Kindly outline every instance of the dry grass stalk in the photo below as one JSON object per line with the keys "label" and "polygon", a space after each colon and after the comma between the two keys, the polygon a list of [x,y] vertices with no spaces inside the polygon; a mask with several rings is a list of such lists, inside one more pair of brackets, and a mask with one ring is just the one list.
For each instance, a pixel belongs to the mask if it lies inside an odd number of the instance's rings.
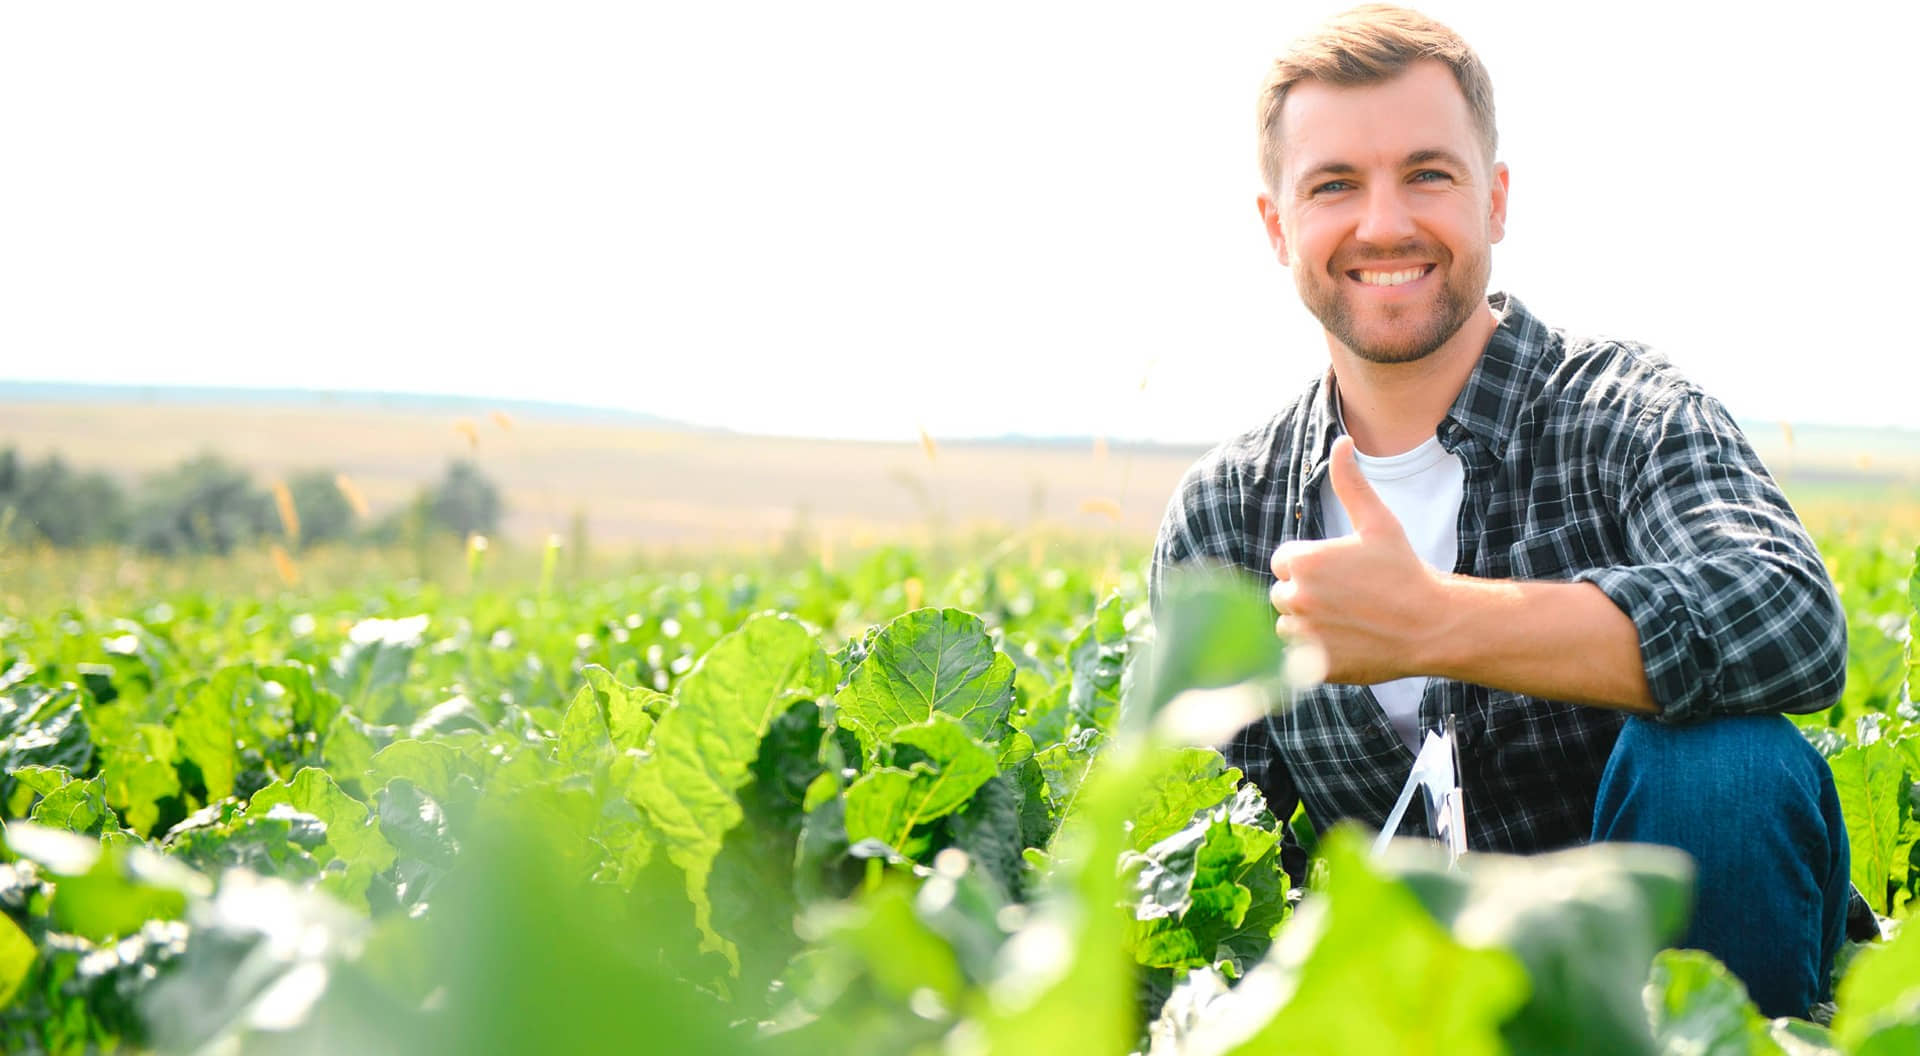
{"label": "dry grass stalk", "polygon": [[272,493],[284,533],[290,541],[297,543],[301,533],[301,528],[297,510],[289,488],[283,480],[276,479],[272,485]]}
{"label": "dry grass stalk", "polygon": [[366,518],[371,511],[366,499],[355,483],[345,473],[335,475],[335,484],[340,493],[359,518]]}
{"label": "dry grass stalk", "polygon": [[275,570],[283,583],[290,587],[299,585],[300,579],[299,569],[284,547],[276,543],[271,546],[270,551]]}

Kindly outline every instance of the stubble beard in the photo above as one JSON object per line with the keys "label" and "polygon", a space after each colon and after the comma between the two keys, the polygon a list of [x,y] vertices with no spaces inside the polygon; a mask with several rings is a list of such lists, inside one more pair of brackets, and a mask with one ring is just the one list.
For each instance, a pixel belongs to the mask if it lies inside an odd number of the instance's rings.
{"label": "stubble beard", "polygon": [[1379,364],[1411,363],[1429,357],[1455,335],[1483,302],[1490,273],[1490,261],[1483,258],[1469,261],[1454,260],[1441,262],[1465,265],[1459,268],[1447,268],[1441,287],[1427,305],[1403,305],[1401,323],[1406,329],[1389,336],[1366,336],[1360,332],[1351,300],[1340,284],[1345,280],[1343,268],[1328,279],[1313,279],[1311,269],[1295,268],[1297,287],[1303,303],[1341,345],[1363,361]]}

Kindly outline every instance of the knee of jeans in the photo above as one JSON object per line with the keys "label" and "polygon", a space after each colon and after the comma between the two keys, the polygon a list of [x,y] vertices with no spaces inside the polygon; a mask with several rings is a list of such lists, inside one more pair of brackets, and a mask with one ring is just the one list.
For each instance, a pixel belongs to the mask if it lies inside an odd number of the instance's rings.
{"label": "knee of jeans", "polygon": [[1789,720],[1779,715],[1722,717],[1691,724],[1668,724],[1634,717],[1624,724],[1611,762],[1634,787],[1704,805],[1742,801],[1752,804],[1798,802],[1821,798],[1822,784],[1831,784],[1831,773],[1825,762]]}

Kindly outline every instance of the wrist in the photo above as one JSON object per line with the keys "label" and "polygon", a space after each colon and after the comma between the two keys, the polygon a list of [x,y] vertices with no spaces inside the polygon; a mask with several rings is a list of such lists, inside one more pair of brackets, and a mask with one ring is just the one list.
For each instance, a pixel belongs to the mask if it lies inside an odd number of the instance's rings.
{"label": "wrist", "polygon": [[1412,669],[1409,674],[1433,677],[1458,677],[1467,636],[1464,629],[1470,609],[1478,600],[1467,577],[1434,571],[1429,573],[1430,589],[1425,590],[1424,614],[1417,622],[1413,639],[1408,644],[1408,661]]}

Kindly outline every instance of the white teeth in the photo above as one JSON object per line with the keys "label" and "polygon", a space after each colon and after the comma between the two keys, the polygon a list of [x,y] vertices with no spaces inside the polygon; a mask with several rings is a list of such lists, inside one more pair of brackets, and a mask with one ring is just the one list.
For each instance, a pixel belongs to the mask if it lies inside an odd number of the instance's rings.
{"label": "white teeth", "polygon": [[1414,280],[1425,274],[1425,266],[1394,272],[1358,271],[1360,281],[1364,284],[1378,286],[1397,286]]}

